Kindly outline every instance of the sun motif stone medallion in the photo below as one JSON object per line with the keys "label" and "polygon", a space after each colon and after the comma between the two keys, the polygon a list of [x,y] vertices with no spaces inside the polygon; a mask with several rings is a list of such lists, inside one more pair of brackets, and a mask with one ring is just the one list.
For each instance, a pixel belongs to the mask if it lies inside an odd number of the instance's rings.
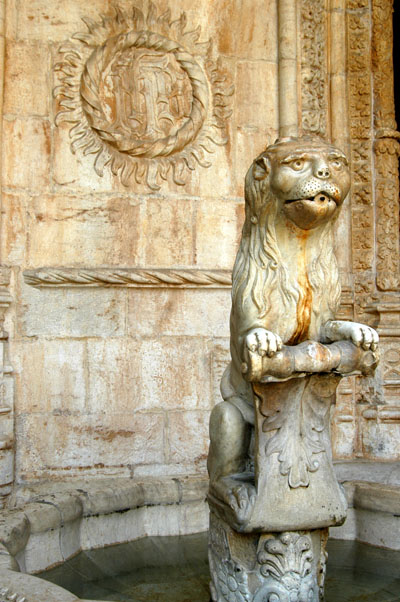
{"label": "sun motif stone medallion", "polygon": [[107,165],[126,187],[135,180],[157,190],[170,173],[175,184],[184,185],[190,173],[199,165],[208,168],[207,154],[213,152],[216,145],[227,144],[226,125],[231,112],[230,101],[233,90],[221,68],[219,62],[214,60],[211,42],[199,42],[200,27],[186,32],[187,19],[185,13],[173,22],[169,10],[159,16],[153,4],[149,3],[147,15],[135,7],[128,14],[117,8],[114,15],[102,17],[99,23],[83,18],[89,32],[74,34],[71,41],[59,48],[62,58],[55,68],[59,75],[60,85],[55,88],[54,93],[60,107],[55,124],[66,121],[71,123],[72,152],[82,148],[84,154],[95,154],[94,168],[100,177]]}

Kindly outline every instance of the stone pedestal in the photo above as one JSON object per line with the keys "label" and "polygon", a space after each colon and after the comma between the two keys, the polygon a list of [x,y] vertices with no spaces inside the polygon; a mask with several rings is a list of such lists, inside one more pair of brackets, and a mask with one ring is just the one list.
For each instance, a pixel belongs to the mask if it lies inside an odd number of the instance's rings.
{"label": "stone pedestal", "polygon": [[320,529],[308,531],[242,534],[234,530],[212,511],[210,521],[209,560],[212,579],[210,588],[212,602],[318,602],[323,599],[323,589],[326,561],[325,549],[328,537],[328,529]]}

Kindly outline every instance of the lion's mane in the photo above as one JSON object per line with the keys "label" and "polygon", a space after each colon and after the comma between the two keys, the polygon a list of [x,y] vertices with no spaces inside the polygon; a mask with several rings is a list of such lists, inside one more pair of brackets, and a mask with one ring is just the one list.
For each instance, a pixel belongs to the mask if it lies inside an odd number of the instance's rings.
{"label": "lion's mane", "polygon": [[[275,222],[278,209],[278,201],[269,188],[268,181],[254,179],[253,164],[246,175],[245,190],[245,219],[240,246],[233,269],[232,305],[240,312],[245,301],[251,298],[256,310],[258,318],[268,324],[268,315],[271,309],[271,289],[277,292],[282,306],[288,314],[296,313],[296,308],[301,292],[301,287],[293,276],[281,253],[275,227]],[[322,319],[327,319],[327,314],[334,315],[338,308],[341,291],[337,263],[333,247],[333,219],[322,227],[319,243],[315,248],[315,255],[307,268],[307,274],[313,297],[312,304],[312,312],[317,323]],[[274,330],[272,323],[269,329]]]}

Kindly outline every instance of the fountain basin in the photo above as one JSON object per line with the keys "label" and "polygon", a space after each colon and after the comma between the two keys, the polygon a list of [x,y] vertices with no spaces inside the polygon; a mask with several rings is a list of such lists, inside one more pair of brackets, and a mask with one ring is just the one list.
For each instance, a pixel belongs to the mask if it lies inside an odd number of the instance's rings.
{"label": "fountain basin", "polygon": [[[207,533],[176,537],[152,537],[107,548],[83,552],[61,565],[42,574],[43,578],[62,586],[80,597],[128,602],[209,602],[209,571],[207,555]],[[352,541],[330,540],[327,547],[329,558],[326,577],[325,602],[348,602],[356,600],[383,602],[397,600],[400,590],[400,551],[395,552]]]}
{"label": "fountain basin", "polygon": [[[207,532],[208,526],[208,508],[206,502],[208,480],[205,475],[198,476],[131,479],[88,479],[76,481],[26,484],[19,487],[10,501],[10,508],[0,512],[0,586],[26,596],[26,602],[35,602],[32,592],[32,578],[35,582],[35,588],[46,587],[46,597],[36,599],[48,602],[63,599],[58,588],[55,594],[48,591],[49,583],[31,576],[56,566],[72,558],[81,551],[97,549],[152,537],[180,536]],[[393,550],[400,550],[400,463],[357,462],[337,462],[335,468],[339,481],[343,483],[349,504],[348,517],[344,525],[330,530],[331,539],[353,540]],[[66,602],[80,599],[65,591]],[[17,583],[13,589],[13,578]],[[26,591],[23,586],[26,578]]]}

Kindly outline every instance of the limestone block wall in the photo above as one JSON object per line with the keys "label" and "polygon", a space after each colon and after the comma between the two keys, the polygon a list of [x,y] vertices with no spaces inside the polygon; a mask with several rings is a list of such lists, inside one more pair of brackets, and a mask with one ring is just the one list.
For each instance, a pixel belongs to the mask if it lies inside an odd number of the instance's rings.
{"label": "limestone block wall", "polygon": [[[59,48],[76,32],[88,31],[81,18],[89,18],[100,23],[102,14],[113,19],[116,1],[6,1],[6,45],[3,126],[2,233],[2,262],[11,268],[14,303],[7,319],[15,386],[16,477],[19,481],[40,478],[66,478],[78,475],[182,474],[204,470],[208,444],[208,418],[210,409],[219,399],[219,380],[228,358],[230,294],[229,281],[243,217],[243,179],[251,159],[277,136],[277,53],[275,1],[254,0],[251,12],[240,2],[212,1],[155,2],[158,16],[170,7],[172,21],[185,12],[188,32],[201,25],[200,42],[211,38],[229,89],[232,83],[237,91],[229,99],[232,116],[227,121],[227,144],[213,148],[208,169],[197,166],[186,186],[178,186],[170,177],[157,192],[133,180],[127,187],[106,168],[102,178],[94,172],[94,156],[71,152],[70,122],[54,123],[61,104],[52,95],[63,74],[54,66],[63,59]],[[149,2],[118,2],[127,13],[135,6],[147,14]],[[39,274],[57,275],[52,286],[44,286]],[[147,269],[141,285],[135,268]],[[116,273],[126,269],[118,283]]]}
{"label": "limestone block wall", "polygon": [[[399,459],[400,445],[398,175],[397,171],[398,137],[394,120],[391,42],[391,0],[298,0],[295,4],[273,0],[154,0],[1,0],[0,5],[0,59],[4,48],[4,93],[0,84],[2,164],[1,264],[9,275],[1,285],[7,293],[4,344],[7,350],[8,416],[10,470],[0,473],[1,484],[8,488],[15,475],[17,481],[47,478],[64,479],[80,475],[184,474],[204,471],[208,442],[208,418],[211,407],[220,400],[219,381],[229,357],[230,274],[243,220],[243,178],[252,159],[277,137],[283,116],[298,120],[300,132],[318,133],[342,147],[350,156],[353,174],[352,192],[337,227],[338,255],[343,284],[342,317],[364,321],[378,328],[382,339],[383,361],[377,376],[365,383],[349,378],[342,384],[331,422],[336,456]],[[217,124],[218,144],[179,131],[180,125],[196,104],[193,122],[205,134]],[[164,146],[164,151],[132,144],[127,124]],[[119,38],[119,47],[113,37],[132,29],[149,30],[164,38]],[[176,39],[189,51],[187,56],[175,47],[169,60],[151,44],[166,44]],[[175,129],[186,138],[176,162],[166,148],[174,143]],[[289,97],[284,92],[283,58],[294,80]],[[286,29],[281,7],[289,6],[293,18]],[[133,56],[138,72],[129,72]],[[112,125],[104,129],[104,113]],[[81,73],[88,64],[82,89]],[[77,104],[83,89],[85,104]],[[103,148],[118,149],[107,156]],[[212,40],[212,51],[202,43]]]}

